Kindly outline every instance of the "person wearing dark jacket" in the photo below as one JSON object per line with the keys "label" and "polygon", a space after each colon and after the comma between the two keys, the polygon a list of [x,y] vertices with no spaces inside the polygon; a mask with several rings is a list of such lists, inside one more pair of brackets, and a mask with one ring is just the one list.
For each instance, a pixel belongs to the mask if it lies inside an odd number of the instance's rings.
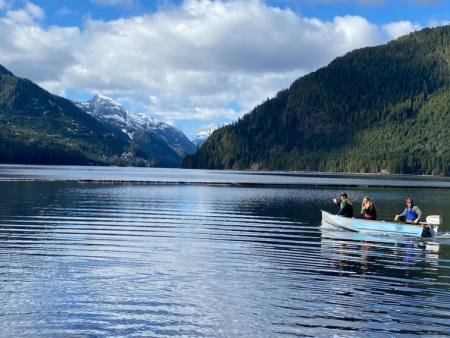
{"label": "person wearing dark jacket", "polygon": [[353,217],[353,208],[352,203],[348,198],[347,194],[343,192],[340,196],[340,202],[336,199],[332,200],[335,204],[339,205],[339,210],[337,214],[338,215],[345,217],[349,217],[349,218]]}
{"label": "person wearing dark jacket", "polygon": [[374,203],[369,197],[365,196],[363,199],[361,209],[361,213],[363,218],[365,219],[372,220],[376,220],[377,216],[375,204]]}

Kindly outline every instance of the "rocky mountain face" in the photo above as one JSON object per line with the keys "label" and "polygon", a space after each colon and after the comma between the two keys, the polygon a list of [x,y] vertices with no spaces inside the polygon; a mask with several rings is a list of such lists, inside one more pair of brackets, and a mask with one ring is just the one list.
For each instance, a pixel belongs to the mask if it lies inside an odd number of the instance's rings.
{"label": "rocky mountain face", "polygon": [[87,102],[76,102],[75,104],[81,109],[108,127],[126,134],[130,143],[137,146],[148,156],[157,159],[161,164],[171,166],[179,166],[183,157],[188,154],[192,154],[196,150],[196,146],[188,139],[182,131],[167,124],[156,120],[144,114],[137,114],[128,112],[122,105],[108,97],[101,95],[95,95],[92,99]]}

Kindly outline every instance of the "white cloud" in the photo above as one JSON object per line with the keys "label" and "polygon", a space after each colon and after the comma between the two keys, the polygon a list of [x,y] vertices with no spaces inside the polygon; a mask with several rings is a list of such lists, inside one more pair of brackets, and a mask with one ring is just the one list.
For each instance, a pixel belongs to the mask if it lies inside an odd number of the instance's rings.
{"label": "white cloud", "polygon": [[[35,21],[45,15],[30,2],[23,10],[31,20],[22,20],[17,13],[13,15],[9,12],[0,21],[0,63],[19,75],[30,78],[51,91],[62,94],[72,91],[99,93],[112,96],[126,103],[130,111],[146,111],[154,116],[181,126],[185,120],[197,120],[200,125],[235,119],[278,91],[288,86],[297,77],[325,65],[334,58],[356,48],[378,44],[416,27],[411,22],[400,22],[379,26],[357,16],[337,17],[331,21],[302,17],[287,9],[274,8],[256,0],[220,1],[188,0],[178,7],[168,7],[156,13],[104,22],[88,19],[83,28],[52,27],[45,28]],[[227,107],[232,102],[243,108],[239,114]]]}
{"label": "white cloud", "polygon": [[6,17],[11,21],[17,24],[25,24],[29,25],[34,24],[36,20],[41,20],[46,16],[42,8],[38,6],[31,2],[27,2],[23,9],[15,10],[8,10],[6,13]]}
{"label": "white cloud", "polygon": [[27,2],[26,6],[25,7],[25,11],[32,17],[40,20],[44,18],[45,15],[43,9],[40,7],[36,5],[31,2]]}
{"label": "white cloud", "polygon": [[450,24],[450,21],[448,20],[432,20],[428,23],[428,27],[432,28],[435,27],[441,26],[448,25]]}
{"label": "white cloud", "polygon": [[386,33],[389,39],[395,39],[403,35],[405,35],[418,30],[422,28],[419,24],[410,22],[411,21],[398,21],[400,22],[395,22],[383,25],[382,28]]}

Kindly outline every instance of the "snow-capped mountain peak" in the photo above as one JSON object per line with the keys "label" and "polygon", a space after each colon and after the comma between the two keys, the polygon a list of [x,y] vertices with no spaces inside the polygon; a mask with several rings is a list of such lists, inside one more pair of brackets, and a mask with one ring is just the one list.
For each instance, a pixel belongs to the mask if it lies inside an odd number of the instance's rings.
{"label": "snow-capped mountain peak", "polygon": [[202,145],[217,128],[218,130],[218,126],[212,126],[209,128],[201,131],[190,141],[193,143],[198,147]]}
{"label": "snow-capped mountain peak", "polygon": [[143,135],[150,133],[165,143],[177,153],[181,156],[186,153],[194,153],[196,148],[182,131],[163,122],[155,119],[145,114],[139,113],[130,113],[119,103],[108,97],[97,94],[87,102],[76,102],[76,105],[83,110],[96,118],[101,122],[118,129],[129,137],[130,140],[136,141],[134,136],[139,135],[139,139],[146,138]]}
{"label": "snow-capped mountain peak", "polygon": [[89,105],[91,114],[99,118],[117,119],[118,121],[122,121],[126,123],[128,117],[128,113],[124,107],[119,103],[108,97],[102,95],[96,94],[92,99],[87,102]]}

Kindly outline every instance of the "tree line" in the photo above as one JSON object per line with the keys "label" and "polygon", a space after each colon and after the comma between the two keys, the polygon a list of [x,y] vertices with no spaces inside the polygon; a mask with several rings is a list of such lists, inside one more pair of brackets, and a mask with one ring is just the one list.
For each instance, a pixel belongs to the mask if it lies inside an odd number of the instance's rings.
{"label": "tree line", "polygon": [[291,170],[311,170],[337,172],[381,172],[420,174],[450,175],[450,113],[450,27],[446,26],[413,33],[381,46],[359,49],[336,59],[327,66],[296,80],[288,89],[280,91],[275,97],[265,101],[235,123],[216,130],[196,153],[185,158],[183,166],[189,168]]}

